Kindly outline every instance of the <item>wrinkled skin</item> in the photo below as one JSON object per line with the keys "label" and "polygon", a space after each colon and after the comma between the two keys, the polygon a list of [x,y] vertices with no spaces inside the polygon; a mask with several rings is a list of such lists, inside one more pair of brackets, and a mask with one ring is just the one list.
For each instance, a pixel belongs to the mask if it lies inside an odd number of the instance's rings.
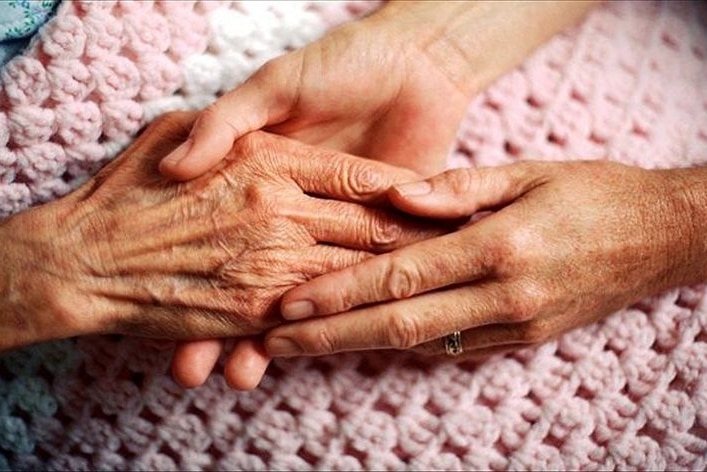
{"label": "wrinkled skin", "polygon": [[73,194],[16,216],[0,225],[0,234],[6,243],[2,276],[3,349],[47,339],[93,333],[117,333],[166,338],[191,338],[256,334],[280,322],[277,300],[284,291],[315,276],[356,263],[376,253],[441,233],[409,218],[354,203],[382,203],[381,196],[393,183],[409,180],[413,173],[331,151],[323,151],[262,132],[252,133],[238,141],[218,168],[188,183],[175,183],[159,175],[156,161],[184,139],[194,120],[195,114],[172,114],[155,122],[126,152]]}
{"label": "wrinkled skin", "polygon": [[606,162],[549,163],[529,162],[496,168],[452,170],[420,183],[395,187],[389,196],[397,207],[413,215],[441,218],[468,216],[487,209],[497,211],[453,233],[377,256],[335,273],[326,274],[288,292],[283,298],[283,316],[291,320],[318,317],[274,328],[265,339],[266,350],[272,356],[317,355],[360,349],[410,349],[427,354],[445,355],[441,338],[454,331],[461,331],[465,357],[481,357],[544,342],[567,331],[595,321],[646,296],[673,287],[707,281],[707,245],[704,229],[707,172],[703,169],[679,170],[648,170]]}
{"label": "wrinkled skin", "polygon": [[[442,172],[459,123],[471,98],[502,74],[516,65],[546,39],[579,19],[592,5],[587,2],[408,2],[389,2],[370,16],[335,29],[316,42],[268,62],[242,85],[227,93],[202,112],[187,141],[161,161],[160,168],[165,175],[178,180],[195,178],[220,161],[236,140],[247,132],[261,128],[308,143],[408,168],[426,176]],[[187,343],[178,346],[173,363],[175,378],[184,386],[197,386],[205,380],[218,359],[223,343],[213,340]],[[225,377],[236,388],[253,388],[268,362],[257,342],[241,341],[226,361]]]}
{"label": "wrinkled skin", "polygon": [[[160,163],[160,170],[166,175],[179,181],[194,178],[218,163],[238,138],[251,130],[263,129],[307,143],[349,153],[408,168],[424,175],[431,175],[444,169],[447,154],[472,92],[446,69],[448,58],[442,59],[426,49],[439,32],[431,29],[425,18],[415,19],[425,24],[425,35],[405,22],[395,29],[387,19],[372,17],[337,28],[318,41],[268,62],[242,85],[221,97],[201,113],[187,141]],[[173,364],[174,378],[184,386],[196,386],[203,383],[213,368],[222,348],[222,340],[183,343],[178,347]],[[225,375],[232,387],[249,389],[255,386],[267,363],[259,343],[241,339],[227,361]]]}

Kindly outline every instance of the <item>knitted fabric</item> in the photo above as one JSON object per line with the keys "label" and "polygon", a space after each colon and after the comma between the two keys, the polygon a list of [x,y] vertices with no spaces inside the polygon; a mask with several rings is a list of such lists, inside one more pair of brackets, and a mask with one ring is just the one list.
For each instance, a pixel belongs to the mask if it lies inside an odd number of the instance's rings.
{"label": "knitted fabric", "polygon": [[[173,344],[120,337],[97,337],[43,344],[0,356],[0,469],[346,469],[705,469],[707,465],[707,288],[697,287],[671,290],[541,346],[479,363],[426,363],[406,353],[371,353],[275,361],[256,392],[231,392],[217,373],[202,388],[184,391],[167,374]],[[5,216],[68,193],[123,148],[142,125],[166,110],[201,107],[244,79],[267,59],[313,39],[334,23],[364,13],[371,6],[356,4],[139,2],[64,2],[27,51],[3,69],[0,105],[0,210]],[[595,157],[651,168],[701,165],[707,163],[707,25],[696,4],[624,2],[605,5],[574,29],[554,39],[471,103],[450,162],[454,165],[494,166],[528,158],[558,160]]]}

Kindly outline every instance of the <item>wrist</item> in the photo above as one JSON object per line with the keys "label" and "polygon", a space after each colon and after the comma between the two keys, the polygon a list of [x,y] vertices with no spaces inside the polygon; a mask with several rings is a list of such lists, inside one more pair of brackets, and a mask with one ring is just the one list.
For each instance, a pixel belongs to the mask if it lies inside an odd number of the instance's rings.
{"label": "wrist", "polygon": [[14,216],[0,223],[0,257],[4,263],[0,266],[0,351],[16,348],[38,342],[75,336],[86,332],[77,310],[71,308],[80,301],[74,295],[76,270],[67,270],[69,265],[64,263],[72,258],[71,247],[82,251],[81,244],[66,244],[60,234],[62,225],[56,211],[59,201]]}
{"label": "wrist", "polygon": [[470,58],[466,51],[458,48],[456,43],[449,41],[450,27],[462,17],[470,22],[477,2],[439,2],[417,1],[390,1],[372,16],[363,20],[368,23],[372,24],[385,34],[396,36],[403,47],[408,48],[414,54],[423,55],[442,71],[453,84],[470,99],[481,90],[477,84],[476,77],[470,65]]}
{"label": "wrist", "polygon": [[48,327],[39,317],[40,313],[31,306],[38,300],[31,300],[26,285],[32,278],[32,269],[27,265],[33,258],[32,252],[23,240],[23,236],[26,232],[23,226],[23,216],[19,215],[9,218],[0,224],[0,239],[3,243],[0,247],[0,257],[4,263],[0,267],[0,351],[15,348],[49,338]]}
{"label": "wrist", "polygon": [[528,2],[520,1],[488,2],[484,1],[462,2],[391,1],[372,17],[375,21],[381,21],[401,32],[446,73],[459,89],[472,96],[483,90],[499,77],[518,65],[534,50],[554,35],[577,22],[599,1],[548,2]]}
{"label": "wrist", "polygon": [[655,172],[663,173],[668,184],[665,198],[672,202],[668,210],[671,214],[671,224],[667,225],[666,230],[675,233],[685,247],[685,258],[675,261],[680,285],[690,285],[707,282],[707,168],[694,168],[690,169],[675,169]]}

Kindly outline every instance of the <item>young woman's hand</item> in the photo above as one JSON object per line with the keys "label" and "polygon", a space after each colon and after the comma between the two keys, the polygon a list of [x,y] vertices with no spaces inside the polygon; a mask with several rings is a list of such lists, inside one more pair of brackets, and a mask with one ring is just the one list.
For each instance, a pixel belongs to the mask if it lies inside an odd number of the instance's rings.
{"label": "young woman's hand", "polygon": [[[261,128],[309,143],[412,169],[425,177],[442,171],[459,122],[472,96],[522,60],[543,41],[580,18],[591,6],[591,2],[440,2],[409,1],[389,3],[371,16],[338,28],[317,42],[268,62],[241,86],[223,96],[201,114],[188,139],[160,163],[160,171],[178,181],[194,178],[218,163],[240,136]],[[184,385],[197,385],[207,378],[221,351],[221,341],[183,343],[177,350],[173,363],[174,376]],[[245,341],[237,345],[226,364],[226,378],[233,385],[256,385],[258,380],[249,372],[263,373],[263,355],[249,356],[259,344]]]}
{"label": "young woman's hand", "polygon": [[426,176],[441,171],[458,125],[470,97],[470,87],[451,77],[437,57],[427,52],[424,47],[439,33],[433,28],[421,28],[419,23],[401,25],[381,18],[374,16],[340,27],[316,42],[268,62],[243,84],[220,98],[201,113],[188,140],[162,161],[160,170],[174,179],[186,180],[199,175],[219,162],[239,137],[260,128],[305,142],[413,169]]}

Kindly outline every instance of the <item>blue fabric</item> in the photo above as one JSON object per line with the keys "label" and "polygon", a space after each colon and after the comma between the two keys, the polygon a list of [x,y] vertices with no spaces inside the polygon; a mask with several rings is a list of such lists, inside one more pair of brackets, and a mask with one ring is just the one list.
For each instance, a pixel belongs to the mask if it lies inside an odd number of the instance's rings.
{"label": "blue fabric", "polygon": [[40,27],[47,22],[54,12],[56,5],[62,0],[0,0],[0,65],[3,65],[16,55],[20,53]]}

